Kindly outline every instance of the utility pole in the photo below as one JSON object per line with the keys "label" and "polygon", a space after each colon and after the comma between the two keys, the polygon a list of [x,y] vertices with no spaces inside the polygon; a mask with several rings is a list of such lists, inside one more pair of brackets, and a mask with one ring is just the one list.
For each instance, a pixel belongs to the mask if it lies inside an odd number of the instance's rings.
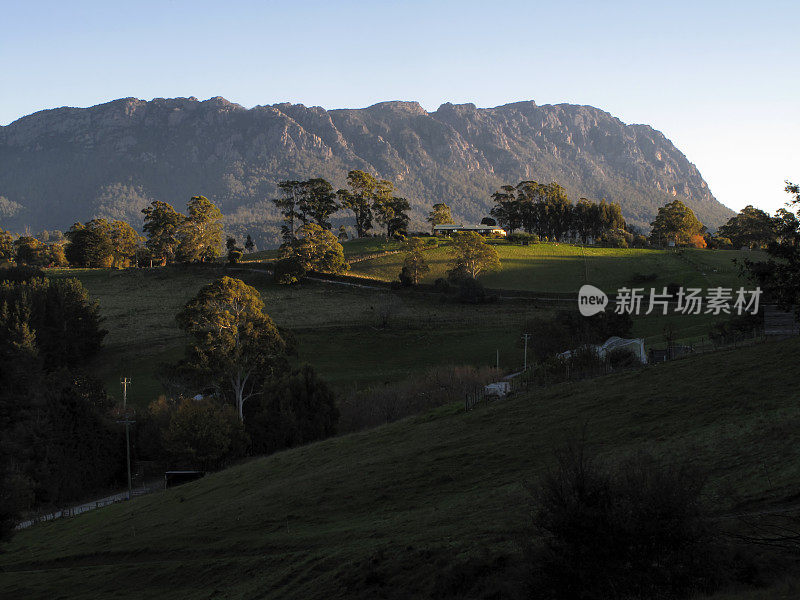
{"label": "utility pole", "polygon": [[527,370],[527,356],[528,340],[530,336],[530,334],[528,333],[524,333],[522,337],[523,337],[524,341],[524,364],[523,371]]}
{"label": "utility pole", "polygon": [[131,466],[130,449],[129,426],[131,421],[127,413],[127,386],[131,383],[129,378],[123,377],[120,381],[123,388],[123,407],[125,416],[124,425],[125,423],[126,443],[127,465],[128,493],[128,500],[130,500],[132,495],[132,487]]}
{"label": "utility pole", "polygon": [[588,283],[588,265],[586,256],[585,251],[585,244],[582,244],[581,247],[582,251],[582,255],[584,266],[584,270],[585,282]]}

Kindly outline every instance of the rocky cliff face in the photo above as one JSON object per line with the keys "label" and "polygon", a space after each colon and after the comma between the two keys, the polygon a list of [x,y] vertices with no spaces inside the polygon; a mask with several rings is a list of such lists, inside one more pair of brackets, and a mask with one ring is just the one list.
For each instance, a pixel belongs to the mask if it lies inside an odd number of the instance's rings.
{"label": "rocky cliff face", "polygon": [[[478,221],[489,212],[492,192],[500,185],[526,179],[561,182],[575,201],[582,196],[620,202],[629,221],[645,228],[660,206],[676,197],[686,200],[705,224],[715,228],[733,213],[714,199],[700,173],[664,135],[646,125],[626,125],[608,113],[589,106],[516,103],[488,109],[446,103],[430,114],[415,102],[385,102],[363,109],[330,110],[286,103],[247,109],[218,97],[200,103],[194,98],[142,100],[127,98],[85,109],[63,108],[35,113],[0,129],[0,226],[12,229],[66,228],[74,221],[99,216],[123,218],[139,226],[142,207],[153,199],[168,201],[181,210],[191,195],[204,194],[222,206],[231,232],[253,232],[264,241],[277,239],[276,213],[271,203],[278,180],[322,176],[342,187],[349,169],[364,169],[391,180],[413,206],[412,224],[422,229],[425,214],[436,201],[449,203],[457,220]],[[337,224],[350,222],[347,214],[340,213]]]}

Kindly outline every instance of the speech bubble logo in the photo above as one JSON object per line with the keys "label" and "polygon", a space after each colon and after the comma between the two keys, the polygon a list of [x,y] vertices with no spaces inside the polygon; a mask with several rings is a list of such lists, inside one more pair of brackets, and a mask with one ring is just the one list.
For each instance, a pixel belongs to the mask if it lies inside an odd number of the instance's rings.
{"label": "speech bubble logo", "polygon": [[604,311],[608,303],[608,296],[601,290],[594,286],[586,284],[581,287],[579,291],[578,298],[579,311],[584,317],[589,317]]}

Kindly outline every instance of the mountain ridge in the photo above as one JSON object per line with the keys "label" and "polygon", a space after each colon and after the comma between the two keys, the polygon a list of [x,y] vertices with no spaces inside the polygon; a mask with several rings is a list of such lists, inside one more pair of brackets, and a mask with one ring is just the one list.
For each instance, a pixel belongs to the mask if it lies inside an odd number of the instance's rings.
{"label": "mountain ridge", "polygon": [[[196,98],[123,98],[86,108],[64,107],[35,112],[0,128],[0,195],[6,199],[0,208],[4,228],[66,228],[74,221],[99,216],[125,219],[138,227],[141,208],[152,200],[165,200],[180,209],[191,195],[204,194],[222,207],[228,229],[235,233],[254,232],[263,244],[276,242],[279,217],[272,203],[278,180],[322,176],[343,187],[348,169],[363,169],[393,181],[412,204],[412,228],[423,229],[425,214],[436,201],[450,204],[456,221],[478,221],[489,213],[492,193],[501,185],[528,179],[561,182],[575,201],[581,196],[619,202],[628,221],[645,229],[659,206],[677,197],[685,200],[712,229],[734,214],[714,198],[698,170],[663,133],[645,124],[626,124],[608,112],[587,105],[514,102],[491,108],[445,102],[431,113],[415,101],[385,101],[363,108],[328,109],[287,102],[246,108],[219,96],[201,101]],[[333,224],[348,224],[350,219],[341,211]]]}

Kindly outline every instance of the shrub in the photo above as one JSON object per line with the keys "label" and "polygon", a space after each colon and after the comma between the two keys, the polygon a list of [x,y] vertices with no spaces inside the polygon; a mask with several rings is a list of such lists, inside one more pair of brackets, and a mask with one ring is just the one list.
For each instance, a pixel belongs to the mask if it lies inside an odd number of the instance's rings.
{"label": "shrub", "polygon": [[335,434],[339,415],[333,392],[324,380],[318,377],[312,367],[306,365],[278,379],[268,382],[259,396],[245,404],[244,417],[245,426],[251,440],[250,451],[255,454],[268,454],[281,449],[293,447],[329,437]]}
{"label": "shrub", "polygon": [[584,317],[574,310],[561,310],[556,313],[554,318],[540,318],[530,319],[525,322],[521,333],[532,333],[529,349],[537,359],[542,360],[554,354],[577,348],[586,344],[601,344],[611,336],[626,337],[630,335],[633,325],[632,317],[627,314],[619,314],[611,310],[602,312],[590,317]]}
{"label": "shrub", "polygon": [[470,278],[466,278],[459,283],[456,298],[457,302],[468,304],[480,304],[493,301],[492,296],[487,295],[485,288],[481,283],[474,279]]}
{"label": "shrub", "polygon": [[691,237],[689,241],[689,246],[696,248],[703,249],[707,247],[707,243],[705,237],[700,234],[696,234]]}
{"label": "shrub", "polygon": [[637,356],[627,348],[617,348],[610,351],[606,354],[606,358],[613,369],[623,369],[633,367],[640,367],[642,364]]}
{"label": "shrub", "polygon": [[755,315],[749,314],[737,315],[733,315],[729,320],[715,323],[709,328],[709,337],[713,343],[717,345],[733,343],[745,337],[752,337],[758,332],[763,330],[763,313],[759,313]]}
{"label": "shrub", "polygon": [[297,283],[305,276],[306,272],[301,263],[296,257],[293,256],[281,259],[275,263],[274,270],[274,279],[276,283],[283,284],[292,284]]}
{"label": "shrub", "polygon": [[602,234],[598,239],[598,244],[605,247],[616,248],[628,248],[633,241],[634,238],[632,234],[623,230],[613,230]]}
{"label": "shrub", "polygon": [[[244,455],[248,444],[247,435],[236,411],[229,405],[207,398],[197,400],[188,398],[184,398],[177,402],[164,402],[162,406],[153,406],[151,412],[157,419],[167,423],[166,428],[161,430],[163,447],[172,460],[183,465],[207,469],[220,467],[228,461]],[[158,413],[165,410],[168,415]]]}
{"label": "shrub", "polygon": [[9,282],[20,283],[27,282],[33,279],[41,278],[42,280],[45,276],[44,271],[36,267],[26,266],[15,266],[17,267],[0,268],[0,282],[9,281]]}
{"label": "shrub", "polygon": [[354,390],[343,397],[340,406],[341,415],[339,428],[343,432],[352,432],[394,421],[452,402],[463,402],[465,395],[497,379],[497,370],[489,367],[479,368],[468,366],[440,366],[428,369],[423,375],[389,385],[358,391]]}
{"label": "shrub", "polygon": [[530,570],[530,584],[536,597],[557,599],[674,598],[713,591],[718,585],[722,570],[715,560],[718,532],[701,501],[704,477],[687,462],[672,467],[644,454],[618,464],[605,463],[590,456],[583,444],[572,444],[559,454],[556,468],[543,476],[531,490],[531,519],[525,553]]}
{"label": "shrub", "polygon": [[523,232],[519,232],[508,236],[505,238],[509,241],[516,244],[525,245],[532,243],[536,243],[540,240],[539,236],[535,234],[531,234]]}

